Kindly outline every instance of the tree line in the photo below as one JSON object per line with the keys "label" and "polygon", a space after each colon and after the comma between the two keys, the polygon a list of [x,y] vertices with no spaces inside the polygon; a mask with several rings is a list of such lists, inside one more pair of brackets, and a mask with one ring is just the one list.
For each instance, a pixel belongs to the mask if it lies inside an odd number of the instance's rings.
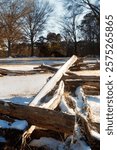
{"label": "tree line", "polygon": [[[0,49],[7,49],[7,55],[8,57],[12,55],[12,50],[18,57],[18,49],[23,49],[23,48],[28,50],[26,52],[27,54],[30,48],[30,53],[27,55],[34,56],[36,52],[38,56],[52,55],[52,52],[59,53],[64,56],[68,56],[72,54],[72,53],[77,54],[83,52],[82,47],[86,48],[88,44],[90,49],[92,44],[92,52],[95,46],[99,53],[100,33],[100,16],[99,1],[96,0],[95,3],[91,3],[90,0],[66,0],[62,1],[63,3],[64,11],[63,15],[59,21],[60,30],[59,34],[49,32],[46,37],[40,36],[45,29],[47,28],[49,19],[53,16],[54,7],[47,1],[41,0],[0,0]],[[21,51],[19,50],[19,56]]]}

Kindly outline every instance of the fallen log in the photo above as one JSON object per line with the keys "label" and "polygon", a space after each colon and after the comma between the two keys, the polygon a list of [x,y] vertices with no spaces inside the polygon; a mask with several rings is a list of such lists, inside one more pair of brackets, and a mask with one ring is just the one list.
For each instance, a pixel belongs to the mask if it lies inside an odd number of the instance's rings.
{"label": "fallen log", "polygon": [[85,85],[88,86],[93,86],[97,88],[98,89],[100,89],[100,82],[92,82],[88,81],[90,82],[85,82],[84,87]]}
{"label": "fallen log", "polygon": [[41,108],[45,108],[53,110],[58,106],[61,100],[62,96],[64,93],[64,83],[62,80],[59,84],[59,86],[57,90],[56,90],[54,95],[52,99],[50,100],[48,101],[50,102],[45,103],[40,106]]}
{"label": "fallen log", "polygon": [[[36,106],[37,104],[39,105],[43,103],[41,102],[40,102],[42,98],[52,90],[60,79],[61,79],[63,75],[76,60],[78,60],[78,59],[77,57],[73,55],[59,70],[57,72],[47,83],[48,84],[44,84],[46,85],[41,89],[37,95],[29,105],[30,106]],[[23,136],[27,136],[29,133],[29,135],[35,130],[36,126],[32,125],[28,130],[28,131],[25,132]]]}
{"label": "fallen log", "polygon": [[64,80],[70,79],[71,80],[75,79],[78,80],[85,82],[88,81],[88,82],[91,81],[97,82],[95,81],[99,82],[100,81],[100,77],[98,76],[89,76],[83,75],[79,75],[72,73],[70,73],[70,76],[69,73],[66,73],[69,75],[64,76],[63,79]]}
{"label": "fallen log", "polygon": [[[51,100],[47,103],[42,103],[41,107],[44,108],[50,109],[53,110],[58,106],[61,100],[61,97],[64,91],[64,83],[62,80],[59,84],[59,86],[55,93],[55,94]],[[23,150],[25,146],[26,139],[31,136],[34,131],[35,131],[36,127],[35,125],[31,125],[29,129],[27,131],[26,130],[22,136],[22,145],[23,149],[22,147]],[[33,106],[33,107],[35,106],[31,104],[33,103],[30,103],[29,106]]]}
{"label": "fallen log", "polygon": [[[3,114],[11,116],[19,119],[23,119],[27,120],[30,124],[34,124],[37,126],[51,130],[55,131],[69,134],[73,134],[75,120],[75,116],[66,114],[61,112],[53,111],[55,110],[50,110],[34,107],[22,105],[12,104],[13,103],[3,102],[1,100],[0,105],[0,113]],[[84,135],[85,135],[87,139],[89,144],[93,150],[99,147],[99,140],[94,138],[91,133],[91,132],[90,128],[89,123],[81,114],[77,113],[77,116],[78,124],[80,124],[82,129],[84,130]],[[27,112],[29,113],[26,113]]]}
{"label": "fallen log", "polygon": [[79,126],[82,130],[83,133],[86,138],[88,143],[90,146],[92,150],[99,150],[100,148],[100,140],[93,136],[90,128],[89,125],[88,121],[81,115],[80,116],[78,112],[76,115],[77,115],[77,118]]}
{"label": "fallen log", "polygon": [[100,82],[98,81],[96,81],[92,79],[90,80],[91,79],[87,80],[89,79],[85,79],[81,78],[83,79],[65,79],[64,81],[66,86],[65,87],[67,91],[74,91],[75,88],[79,86],[83,86],[83,88],[85,92],[86,95],[99,95],[100,91]]}
{"label": "fallen log", "polygon": [[[94,70],[99,70],[100,66],[99,68],[100,64],[100,63],[98,60],[97,62],[91,61],[85,62],[85,58],[84,61],[81,57],[81,59],[78,59],[80,60],[71,67],[70,68],[71,71],[75,71],[84,70],[91,70],[89,69]],[[91,69],[90,67],[91,65]]]}
{"label": "fallen log", "polygon": [[68,72],[69,67],[72,66],[73,63],[77,60],[79,59],[74,55],[59,69],[56,73],[47,83],[47,85],[46,83],[42,89],[41,89],[37,95],[32,101],[30,104],[32,105],[30,106],[34,106],[38,104],[39,105],[42,98],[47,94],[54,88],[57,83],[62,77],[65,73],[67,70]]}
{"label": "fallen log", "polygon": [[0,67],[0,75],[4,76],[7,75],[12,76],[16,76],[27,75],[38,74],[42,71],[45,71],[43,70],[30,70],[26,71],[20,70],[15,70],[1,69]]}
{"label": "fallen log", "polygon": [[54,64],[51,64],[52,67],[56,67],[64,65],[64,63],[58,63]]}
{"label": "fallen log", "polygon": [[5,69],[0,68],[0,74],[3,75],[7,75],[7,72],[9,72]]}
{"label": "fallen log", "polygon": [[[92,119],[92,115],[90,106],[88,105],[87,100],[83,91],[82,92],[82,88],[79,87],[76,92],[78,101],[80,101],[80,105],[78,105],[77,101],[72,97],[68,94],[69,95],[65,95],[65,100],[67,101],[67,105],[72,108],[75,112],[76,113],[75,122],[75,127],[77,124],[78,128],[79,129],[75,128],[74,133],[74,137],[76,134],[78,139],[79,137],[79,139],[85,137],[92,150],[99,150],[100,144],[100,140],[93,135],[92,132],[93,131],[92,128],[94,128],[98,131],[99,129],[100,128],[92,127],[92,123],[94,124]],[[80,111],[79,109],[80,106]],[[82,102],[82,106],[81,104]]]}
{"label": "fallen log", "polygon": [[[57,92],[59,94],[56,94],[56,96],[52,98],[48,104],[46,105],[48,106],[44,105],[41,107],[45,108],[46,106],[46,108],[51,109],[55,109],[59,103],[60,101],[60,96],[61,98],[60,94],[62,90],[62,93],[64,89],[64,85],[63,81],[61,81],[60,86]],[[28,137],[32,134],[36,127],[35,125],[31,125],[31,127],[24,133],[22,137],[24,137],[21,139],[26,140],[27,138]],[[48,93],[50,93],[48,91],[50,91],[54,88],[55,84],[56,83],[53,83],[52,85],[51,84],[49,88],[47,84],[47,88],[46,85],[40,90],[42,90],[42,92],[40,91],[43,96],[43,97]],[[29,106],[33,106],[33,107],[37,105],[39,96],[39,93],[36,97],[36,101],[35,98],[29,105]],[[59,73],[59,72],[58,70],[58,74],[54,74],[57,76],[53,77],[58,81],[59,81],[57,78],[57,77]],[[43,89],[44,88],[46,88],[47,92],[45,90],[44,92],[46,93],[43,93]],[[22,146],[24,145],[25,141],[21,142],[23,143]],[[52,81],[53,82],[55,81],[51,79]],[[42,104],[41,102],[40,105]],[[39,100],[41,100],[40,98]],[[53,85],[54,84],[54,87]]]}
{"label": "fallen log", "polygon": [[100,91],[96,90],[85,90],[84,88],[84,93],[87,95],[100,95]]}
{"label": "fallen log", "polygon": [[90,81],[89,81],[85,79],[66,79],[65,81],[64,79],[65,85],[73,86],[72,85],[76,87],[77,86],[84,85],[82,84],[94,85],[98,85],[99,81],[93,81],[93,79]]}
{"label": "fallen log", "polygon": [[53,110],[49,110],[41,108],[28,106],[23,105],[19,105],[5,102],[0,101],[0,113],[2,114],[11,116],[15,118],[26,120],[30,123],[28,124],[36,125],[36,126],[52,130],[65,133],[69,133],[68,134],[73,132],[74,124],[74,116],[65,114],[61,112],[58,112]]}
{"label": "fallen log", "polygon": [[42,70],[40,69],[52,72],[57,72],[59,70],[56,68],[46,64],[43,64],[38,67],[33,68],[35,69],[39,69]]}
{"label": "fallen log", "polygon": [[13,123],[15,120],[12,118],[11,118],[8,116],[0,114],[0,120],[4,120],[8,122]]}
{"label": "fallen log", "polygon": [[84,59],[80,58],[74,63],[74,65],[70,67],[70,71],[79,71],[80,69],[80,65],[79,65],[83,60]]}

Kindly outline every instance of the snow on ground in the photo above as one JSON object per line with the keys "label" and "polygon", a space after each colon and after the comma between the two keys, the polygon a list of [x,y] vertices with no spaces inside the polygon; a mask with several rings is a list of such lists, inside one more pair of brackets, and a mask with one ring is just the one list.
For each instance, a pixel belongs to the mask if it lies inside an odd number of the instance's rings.
{"label": "snow on ground", "polygon": [[31,140],[30,146],[36,146],[37,147],[46,146],[51,149],[54,150],[58,150],[56,149],[60,150],[64,150],[64,144],[60,141],[56,140],[52,138],[41,137],[43,138],[33,140],[32,142]]}
{"label": "snow on ground", "polygon": [[6,99],[4,99],[4,101],[14,103],[14,104],[27,105],[33,100],[34,96],[32,97],[14,97]]}
{"label": "snow on ground", "polygon": [[12,123],[6,122],[8,121],[0,120],[0,128],[11,129],[25,130],[26,129],[28,125],[27,121],[23,120],[16,120]]}
{"label": "snow on ground", "polygon": [[40,65],[0,65],[1,70],[2,69],[15,70],[19,70],[24,71],[33,70],[34,67],[38,67]]}
{"label": "snow on ground", "polygon": [[19,97],[30,97],[36,95],[43,86],[47,81],[48,77],[49,77],[53,74],[37,74],[39,75],[35,75],[19,76],[8,76],[0,77],[0,99],[6,99],[11,98],[16,96]]}
{"label": "snow on ground", "polygon": [[73,111],[74,110],[69,107],[68,106],[66,102],[64,97],[62,97],[62,99],[59,106],[60,106],[60,108],[62,112],[70,114],[75,115],[75,112]]}
{"label": "snow on ground", "polygon": [[64,143],[60,141],[56,140],[52,138],[41,137],[43,138],[33,140],[32,142],[31,140],[30,146],[36,146],[37,147],[46,146],[50,149],[55,150],[63,150],[67,149],[72,150],[91,150],[91,148],[84,142],[86,141],[80,140],[75,143],[76,144],[71,144],[68,146]]}
{"label": "snow on ground", "polygon": [[[40,74],[21,76],[8,76],[0,77],[0,100],[4,100],[9,101],[14,103],[19,104],[27,105],[34,97],[44,85],[47,81],[48,77],[52,76],[54,74],[48,73],[50,74]],[[18,62],[19,64],[18,60],[17,63],[11,61],[9,65],[9,58],[7,63],[7,66],[1,59],[0,62],[0,68],[12,70],[32,70],[34,66],[35,67],[42,63],[50,64],[54,63],[55,64],[59,62],[55,60],[53,62],[51,61],[38,61],[38,60],[33,62],[32,59],[27,65],[27,61],[26,63],[25,60],[19,66]],[[55,150],[58,148],[58,150],[63,150],[65,145],[65,143],[63,143],[54,139],[50,138],[45,138],[43,137],[38,140],[34,141],[31,142],[33,143],[29,143],[32,145],[36,143],[40,146],[46,144],[53,148],[54,146],[55,148]],[[99,97],[100,96],[88,96],[87,99],[89,104],[93,110],[94,113],[96,117],[94,119],[99,121],[100,104]],[[9,122],[2,120],[0,120],[0,128],[8,128],[25,129],[27,126],[28,125],[26,121],[15,120],[15,122],[9,124]],[[89,146],[83,141],[79,141],[70,146],[70,150],[91,150]],[[91,70],[90,72],[88,71],[81,71],[75,72],[79,75],[88,75],[86,76],[93,75],[99,75],[99,71],[95,70]],[[66,113],[68,111],[67,107],[62,108],[64,100],[61,104],[62,109],[65,109]],[[7,141],[2,137],[0,137],[0,141]],[[92,133],[94,136],[99,137],[99,135]],[[64,60],[62,61],[58,61],[62,63],[66,61]],[[72,113],[74,112],[69,111]],[[25,61],[25,65],[24,63]]]}
{"label": "snow on ground", "polygon": [[[38,74],[34,75],[18,76],[8,76],[0,77],[0,99],[5,99],[15,97],[15,96],[20,97],[30,97],[35,95],[42,87],[46,82],[48,77],[52,76],[52,74],[50,73],[46,74]],[[35,67],[39,65],[0,65],[0,68],[12,70],[32,70],[34,66]],[[81,71],[75,72],[79,75],[99,75],[99,71],[92,70],[92,71]]]}

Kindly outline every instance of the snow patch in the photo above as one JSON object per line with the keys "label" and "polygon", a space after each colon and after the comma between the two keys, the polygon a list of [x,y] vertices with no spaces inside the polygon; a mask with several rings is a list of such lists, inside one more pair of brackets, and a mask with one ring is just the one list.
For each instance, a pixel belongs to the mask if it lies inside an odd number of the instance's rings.
{"label": "snow patch", "polygon": [[9,128],[9,122],[2,120],[0,120],[0,128]]}
{"label": "snow patch", "polygon": [[49,138],[43,137],[39,139],[35,139],[31,141],[29,145],[31,146],[38,147],[47,146],[49,149],[54,150],[63,150],[67,149],[72,150],[91,150],[91,148],[84,142],[86,141],[80,140],[75,143],[76,144],[70,143],[69,143],[71,140],[72,136],[71,135],[69,139],[69,136],[66,141],[64,143],[60,141],[56,140],[52,138]]}
{"label": "snow patch", "polygon": [[39,139],[35,139],[31,141],[29,145],[32,146],[39,147],[46,146],[51,149],[54,150],[64,150],[64,144],[61,142],[52,138],[49,138],[43,137]]}
{"label": "snow patch", "polygon": [[3,100],[6,102],[10,102],[16,104],[24,105],[28,105],[33,99],[35,97],[28,97],[30,98],[26,97],[14,97],[12,98]]}
{"label": "snow patch", "polygon": [[69,107],[68,106],[65,100],[64,96],[62,96],[62,99],[60,105],[59,105],[62,112],[63,112],[75,115],[75,112],[73,111],[74,110]]}
{"label": "snow patch", "polygon": [[76,101],[77,109],[77,111],[81,111],[82,113],[82,110],[86,107],[87,103],[85,95],[83,90],[81,86],[78,86],[75,91],[75,95],[77,96],[74,100]]}
{"label": "snow patch", "polygon": [[84,97],[85,97],[84,92],[81,86],[78,86],[75,91],[75,95],[77,96],[78,100],[78,101],[82,101]]}
{"label": "snow patch", "polygon": [[3,143],[7,142],[5,138],[1,136],[0,137],[0,142]]}
{"label": "snow patch", "polygon": [[27,121],[23,120],[19,121],[21,120],[15,120],[15,122],[13,122],[10,128],[12,128],[20,130],[25,130],[26,129],[28,125]]}
{"label": "snow patch", "polygon": [[6,99],[18,96],[21,97],[30,97],[36,95],[39,91],[44,85],[47,81],[48,77],[52,76],[50,75],[52,74],[39,74],[37,75],[20,76],[5,76],[0,78],[0,99]]}
{"label": "snow patch", "polygon": [[26,129],[28,125],[27,121],[23,120],[16,120],[12,123],[6,122],[8,121],[0,120],[0,128],[7,129],[12,129],[25,130]]}

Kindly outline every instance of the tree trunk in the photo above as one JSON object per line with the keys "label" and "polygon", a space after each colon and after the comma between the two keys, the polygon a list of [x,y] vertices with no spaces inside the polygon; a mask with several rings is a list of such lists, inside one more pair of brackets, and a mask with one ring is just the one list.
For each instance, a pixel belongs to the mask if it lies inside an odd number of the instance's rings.
{"label": "tree trunk", "polygon": [[[77,55],[77,42],[76,37],[76,33],[74,33],[74,54]],[[74,32],[76,32],[75,30]]]}
{"label": "tree trunk", "polygon": [[34,56],[34,44],[33,37],[31,37],[31,57]]}
{"label": "tree trunk", "polygon": [[77,55],[77,46],[76,33],[76,22],[75,24],[76,19],[76,15],[74,13],[73,15],[73,31],[74,43],[74,54]]}
{"label": "tree trunk", "polygon": [[12,41],[8,40],[8,57],[11,56],[11,42]]}

